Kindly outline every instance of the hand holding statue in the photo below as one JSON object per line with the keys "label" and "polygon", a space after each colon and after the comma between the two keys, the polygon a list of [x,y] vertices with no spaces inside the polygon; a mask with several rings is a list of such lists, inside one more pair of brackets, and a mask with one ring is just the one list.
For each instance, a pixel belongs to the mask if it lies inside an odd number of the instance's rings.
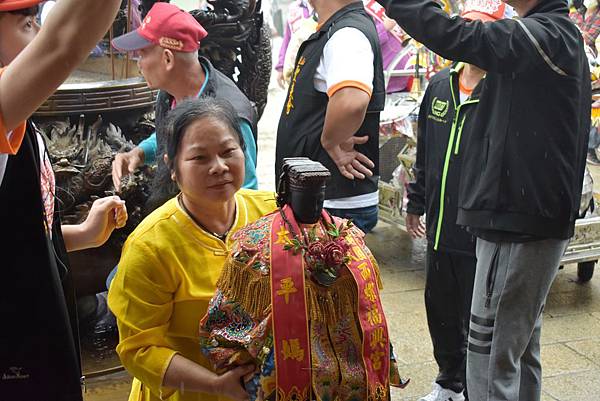
{"label": "hand holding statue", "polygon": [[248,394],[243,386],[246,377],[251,376],[256,369],[254,365],[243,365],[235,368],[219,376],[217,380],[215,380],[215,389],[214,394],[221,394],[235,401],[247,401],[249,398]]}

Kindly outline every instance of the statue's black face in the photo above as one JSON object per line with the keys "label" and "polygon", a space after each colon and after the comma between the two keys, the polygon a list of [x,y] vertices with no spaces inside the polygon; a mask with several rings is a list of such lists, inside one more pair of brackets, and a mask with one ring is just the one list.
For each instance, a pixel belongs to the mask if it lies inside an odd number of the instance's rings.
{"label": "statue's black face", "polygon": [[325,195],[325,185],[319,187],[305,188],[301,190],[293,188],[290,189],[289,202],[296,218],[299,223],[308,224],[313,224],[317,222],[321,216]]}

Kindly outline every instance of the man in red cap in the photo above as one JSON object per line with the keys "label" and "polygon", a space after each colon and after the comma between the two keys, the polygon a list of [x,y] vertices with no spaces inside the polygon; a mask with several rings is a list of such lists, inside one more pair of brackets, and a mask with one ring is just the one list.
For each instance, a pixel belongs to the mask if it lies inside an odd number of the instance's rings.
{"label": "man in red cap", "polygon": [[[137,51],[139,55],[138,65],[149,86],[160,89],[156,109],[156,126],[160,127],[162,121],[170,109],[174,108],[177,103],[187,98],[208,96],[230,101],[238,115],[245,143],[246,168],[244,188],[257,189],[256,168],[256,131],[257,117],[254,107],[233,81],[212,66],[206,58],[197,56],[200,42],[207,34],[203,27],[188,13],[171,4],[159,2],[154,4],[138,29],[127,34],[114,39],[113,46],[121,51]],[[142,165],[154,163],[157,155],[164,154],[161,150],[166,138],[162,138],[159,129],[157,138],[156,132],[128,153],[117,154],[113,163],[113,180],[116,190],[120,187],[122,177],[132,172]],[[165,168],[164,163],[159,163],[159,168]]]}
{"label": "man in red cap", "polygon": [[[479,104],[480,84],[486,72],[473,65],[464,63],[454,63],[451,67],[443,70],[432,77],[423,98],[419,115],[417,156],[414,168],[416,180],[409,184],[406,223],[407,231],[413,238],[427,236],[425,303],[434,356],[438,366],[438,373],[431,392],[418,401],[464,401],[466,394],[466,365],[470,310],[476,266],[475,247],[475,237],[455,222],[458,209],[458,190],[463,155],[460,144],[472,123],[474,113]],[[464,5],[462,17],[469,20],[494,21],[512,16],[512,9],[499,0],[467,0]],[[419,218],[426,214],[426,228]]]}
{"label": "man in red cap", "polygon": [[73,287],[70,282],[65,251],[101,245],[126,216],[124,206],[115,196],[95,201],[86,222],[80,225],[61,227],[55,200],[54,176],[42,138],[27,119],[86,57],[113,21],[121,0],[62,0],[54,9],[41,29],[35,21],[39,0],[0,0],[0,144],[0,218],[3,233],[0,245],[2,276],[0,291],[0,315],[5,323],[0,333],[0,398],[13,401],[23,400],[72,401],[82,400],[80,381],[81,377]]}

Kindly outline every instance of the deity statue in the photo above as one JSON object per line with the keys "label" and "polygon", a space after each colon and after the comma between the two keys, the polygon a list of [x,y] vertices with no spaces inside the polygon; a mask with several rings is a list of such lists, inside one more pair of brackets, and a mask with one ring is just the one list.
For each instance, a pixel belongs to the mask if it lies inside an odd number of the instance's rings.
{"label": "deity statue", "polygon": [[217,284],[217,290],[200,325],[201,349],[220,373],[238,365],[255,364],[256,371],[245,384],[250,400],[340,400],[357,401],[390,399],[390,386],[404,387],[408,382],[399,377],[380,296],[381,282],[377,263],[364,242],[364,234],[349,221],[330,216],[323,208],[324,192],[330,173],[323,165],[305,158],[285,159],[278,194],[279,209],[234,234],[235,242]]}

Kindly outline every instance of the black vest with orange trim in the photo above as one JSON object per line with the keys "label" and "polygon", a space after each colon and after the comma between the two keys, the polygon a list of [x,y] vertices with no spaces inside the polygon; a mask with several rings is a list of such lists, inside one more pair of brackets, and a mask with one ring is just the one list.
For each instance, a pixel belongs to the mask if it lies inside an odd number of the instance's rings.
{"label": "black vest with orange trim", "polygon": [[51,240],[45,232],[45,215],[40,186],[40,164],[39,149],[34,127],[28,123],[26,133],[18,153],[9,157],[3,179],[0,185],[0,221],[2,225],[3,237],[0,243],[0,316],[2,322],[0,333],[0,398],[13,401],[43,400],[48,401],[82,401],[80,381],[81,374],[74,292],[61,233],[59,214],[55,213]]}
{"label": "black vest with orange trim", "polygon": [[[294,71],[280,120],[277,135],[275,175],[279,180],[283,159],[289,157],[306,157],[320,162],[330,170],[332,177],[327,186],[325,199],[334,199],[362,195],[377,191],[379,171],[379,149],[378,142],[380,113],[384,106],[385,92],[381,53],[377,31],[374,22],[364,9],[363,3],[359,1],[346,6],[338,11],[301,45],[297,57]],[[360,136],[369,135],[367,144],[355,146],[356,150],[364,154],[375,163],[374,175],[361,180],[350,180],[342,176],[334,162],[323,148],[320,141],[329,99],[327,94],[317,91],[314,86],[314,78],[325,46],[334,33],[343,28],[355,28],[361,31],[370,42],[374,56],[374,75],[372,96],[363,123],[355,135]]]}

